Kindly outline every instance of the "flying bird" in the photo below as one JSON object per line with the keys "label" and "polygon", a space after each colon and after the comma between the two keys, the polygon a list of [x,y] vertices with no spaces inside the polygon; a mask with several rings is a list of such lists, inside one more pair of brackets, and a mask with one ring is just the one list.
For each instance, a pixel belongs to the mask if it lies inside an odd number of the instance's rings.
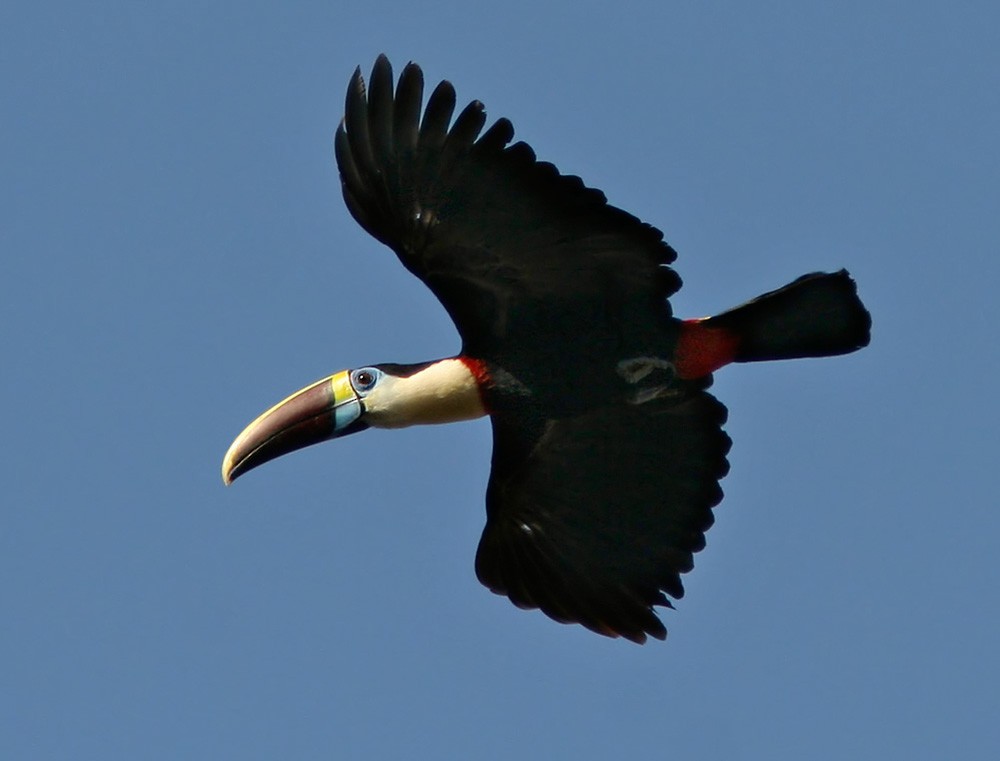
{"label": "flying bird", "polygon": [[810,274],[717,316],[688,320],[674,318],[668,300],[682,285],[671,265],[677,256],[658,229],[607,203],[605,194],[537,159],[527,143],[514,142],[511,122],[501,117],[487,129],[483,104],[474,100],[453,120],[457,94],[448,80],[438,84],[423,107],[424,79],[417,64],[406,65],[396,83],[387,57],[377,58],[367,90],[359,68],[349,83],[344,119],[336,132],[335,149],[345,203],[358,224],[395,252],[402,264],[434,293],[451,317],[462,340],[459,355],[415,365],[379,364],[346,370],[309,385],[264,412],[236,438],[223,459],[224,483],[293,450],[374,427],[389,428],[491,417],[493,437],[492,466],[486,493],[486,523],[474,564],[480,582],[523,608],[537,608],[558,622],[576,622],[598,633],[643,643],[648,636],[664,640],[667,631],[654,609],[684,595],[681,575],[691,570],[722,496],[719,481],[728,471],[727,409],[708,392],[713,372],[730,363],[841,355],[868,345],[871,320],[847,271]]}

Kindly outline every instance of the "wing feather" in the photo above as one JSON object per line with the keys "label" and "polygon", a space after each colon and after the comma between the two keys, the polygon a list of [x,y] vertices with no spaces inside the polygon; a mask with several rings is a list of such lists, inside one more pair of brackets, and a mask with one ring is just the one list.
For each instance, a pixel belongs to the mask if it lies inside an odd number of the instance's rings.
{"label": "wing feather", "polygon": [[587,335],[596,352],[623,341],[621,324],[630,324],[628,352],[664,345],[664,332],[671,331],[668,298],[681,282],[667,266],[676,257],[659,230],[610,205],[601,191],[587,188],[579,177],[562,175],[552,164],[537,161],[534,151],[522,141],[511,145],[513,127],[503,118],[482,132],[487,120],[482,104],[473,100],[452,123],[456,102],[454,86],[444,81],[435,88],[420,116],[424,85],[422,70],[412,63],[404,68],[391,98],[392,71],[387,58],[380,56],[373,69],[371,90],[367,94],[359,71],[348,85],[345,120],[337,131],[336,152],[347,207],[370,234],[393,248],[403,264],[429,286],[452,317],[464,342],[464,352],[502,364],[509,364],[508,347],[518,346],[516,360],[540,355],[567,335]]}
{"label": "wing feather", "polygon": [[[424,85],[422,70],[416,64],[410,63],[404,68],[397,85],[393,116],[395,147],[400,152],[411,152],[416,149],[419,132],[419,125]],[[388,59],[381,55],[378,60]]]}
{"label": "wing feather", "polygon": [[527,431],[514,422],[494,418],[494,463],[487,498],[488,521],[477,553],[476,572],[485,585],[523,607],[537,607],[555,620],[579,622],[596,631],[641,642],[648,636],[663,638],[667,632],[653,610],[654,605],[671,606],[665,594],[678,600],[685,594],[680,576],[693,568],[693,555],[705,546],[704,534],[713,523],[712,509],[722,499],[718,481],[726,474],[729,437],[721,430],[726,417],[725,407],[705,391],[699,391],[674,404],[612,406],[590,411],[570,419],[550,420]]}
{"label": "wing feather", "polygon": [[431,151],[440,149],[443,145],[448,133],[448,127],[456,105],[456,91],[449,81],[441,81],[433,91],[427,103],[420,129],[418,148],[423,151]]}
{"label": "wing feather", "polygon": [[371,77],[368,96],[370,132],[374,155],[385,156],[393,154],[393,78],[391,65],[386,57],[382,56],[376,60]]}
{"label": "wing feather", "polygon": [[[378,181],[379,169],[376,165],[369,127],[368,101],[364,81],[359,67],[350,81],[345,104],[345,120],[350,151],[357,171],[357,176],[364,183],[366,188]],[[369,191],[368,196],[378,198],[375,193]]]}

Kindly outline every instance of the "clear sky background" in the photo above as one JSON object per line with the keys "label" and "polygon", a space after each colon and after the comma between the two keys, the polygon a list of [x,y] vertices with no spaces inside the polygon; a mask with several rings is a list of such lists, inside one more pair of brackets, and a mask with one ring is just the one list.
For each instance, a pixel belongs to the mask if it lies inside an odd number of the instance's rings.
{"label": "clear sky background", "polygon": [[[1000,744],[997,463],[1000,182],[1000,13],[995,2],[404,2],[14,2],[0,7],[0,484],[0,757],[7,759],[943,759],[994,759]],[[282,396],[332,371],[378,361],[421,361],[457,352],[458,336],[435,299],[347,215],[331,150],[349,75],[381,53],[423,65],[429,82],[451,78],[462,101],[483,99],[491,119],[506,115],[538,154],[666,232],[686,286],[672,301],[680,316],[711,314],[816,269],[849,268],[875,320],[871,347],[850,357],[726,368],[715,380],[734,443],[725,497],[677,611],[665,611],[669,640],[638,647],[521,611],[478,585],[472,569],[490,457],[489,422],[359,435],[280,459],[224,489],[218,471],[225,448],[247,422]]]}

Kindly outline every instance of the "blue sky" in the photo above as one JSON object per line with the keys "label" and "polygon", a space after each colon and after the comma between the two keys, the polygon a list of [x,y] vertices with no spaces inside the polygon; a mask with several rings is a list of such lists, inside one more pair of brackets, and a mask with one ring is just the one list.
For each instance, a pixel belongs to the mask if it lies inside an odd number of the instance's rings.
{"label": "blue sky", "polygon": [[[993,3],[594,2],[422,3],[14,3],[0,9],[0,395],[4,424],[0,542],[0,754],[5,758],[78,759],[275,758],[590,759],[638,756],[695,759],[993,758],[998,744],[997,405],[996,288],[1000,278],[1000,12]],[[715,380],[734,441],[725,499],[676,612],[665,612],[669,640],[639,648],[521,611],[478,585],[472,569],[489,463],[489,423],[363,434],[280,459],[225,490],[218,475],[222,453],[246,422],[282,396],[332,371],[378,361],[418,361],[455,353],[458,336],[434,298],[351,220],[342,203],[331,148],[348,77],[381,53],[422,64],[429,81],[451,78],[462,100],[483,99],[492,118],[506,115],[538,154],[666,232],[686,285],[672,302],[683,317],[716,312],[815,269],[850,268],[875,319],[872,346],[847,358],[727,368]]]}

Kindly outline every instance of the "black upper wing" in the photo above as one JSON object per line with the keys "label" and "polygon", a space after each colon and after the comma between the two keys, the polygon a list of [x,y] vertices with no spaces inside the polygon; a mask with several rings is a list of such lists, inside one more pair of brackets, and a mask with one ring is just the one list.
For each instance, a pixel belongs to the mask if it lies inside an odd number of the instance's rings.
{"label": "black upper wing", "polygon": [[680,575],[693,567],[693,554],[705,546],[704,534],[713,522],[712,508],[723,498],[718,482],[728,470],[729,437],[720,429],[726,418],[726,408],[705,391],[699,391],[678,403],[653,402],[638,406],[624,405],[596,409],[574,417],[524,427],[509,419],[495,418],[493,467],[487,497],[488,520],[476,558],[477,575],[486,586],[522,607],[539,608],[558,622],[577,622],[604,635],[621,636],[642,643],[648,635],[662,639],[667,633],[651,606],[670,604],[663,592],[679,599],[684,594]]}
{"label": "black upper wing", "polygon": [[508,146],[514,132],[510,122],[501,118],[480,136],[486,118],[482,104],[474,100],[453,120],[455,89],[445,80],[432,92],[421,120],[423,77],[419,67],[411,63],[404,69],[393,93],[393,74],[387,58],[378,57],[367,93],[359,69],[349,83],[345,118],[337,132],[335,145],[345,200],[353,216],[374,237],[392,247],[404,265],[433,291],[451,315],[463,340],[463,352],[509,366],[505,351],[515,345],[521,356],[543,353],[555,341],[587,335],[591,345],[604,347],[621,340],[621,325],[628,325],[633,347],[662,343],[662,323],[670,316],[666,298],[680,286],[679,278],[666,265],[676,257],[659,230],[608,204],[601,191],[586,188],[578,177],[560,175],[553,165],[536,161],[533,151],[524,142]]}
{"label": "black upper wing", "polygon": [[494,455],[487,501],[488,521],[477,556],[477,574],[486,585],[524,607],[538,607],[557,620],[579,622],[598,632],[643,641],[647,635],[663,638],[665,629],[651,608],[683,593],[679,575],[690,569],[721,495],[717,480],[726,472],[729,438],[721,431],[726,409],[695,384],[679,384],[676,397],[634,406],[609,397],[619,359],[672,356],[675,325],[666,300],[681,284],[668,265],[676,257],[659,230],[608,204],[602,193],[540,161],[525,143],[510,144],[514,128],[503,118],[486,130],[483,105],[473,101],[452,121],[456,94],[448,81],[437,85],[421,115],[424,77],[414,63],[404,69],[395,88],[388,59],[378,57],[367,93],[359,70],[348,87],[345,119],[336,134],[336,150],[346,203],[355,219],[374,237],[392,247],[403,264],[434,292],[459,328],[465,354],[488,360],[499,384],[525,384],[531,398],[493,399]]}

